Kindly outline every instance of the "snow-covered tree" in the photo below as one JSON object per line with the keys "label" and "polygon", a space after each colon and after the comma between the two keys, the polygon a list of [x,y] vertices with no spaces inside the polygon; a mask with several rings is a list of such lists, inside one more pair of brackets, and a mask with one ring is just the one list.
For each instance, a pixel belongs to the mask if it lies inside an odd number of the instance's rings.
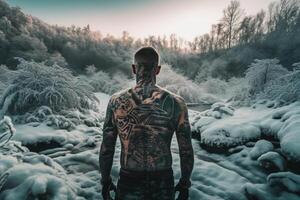
{"label": "snow-covered tree", "polygon": [[280,64],[278,59],[264,59],[262,60],[256,59],[255,62],[250,65],[246,72],[246,79],[248,80],[250,87],[250,93],[253,94],[258,94],[258,93],[263,91],[266,84],[271,81],[276,79],[288,73],[288,70],[285,68]]}
{"label": "snow-covered tree", "polygon": [[283,76],[277,79],[272,81],[265,87],[264,92],[260,94],[260,97],[269,99],[274,100],[281,101],[284,103],[288,103],[300,100],[300,70],[294,70],[294,71]]}
{"label": "snow-covered tree", "polygon": [[23,113],[34,110],[41,106],[48,106],[55,112],[59,112],[63,110],[72,109],[77,109],[81,110],[90,109],[96,109],[96,98],[92,92],[92,87],[77,80],[74,77],[69,70],[62,68],[57,65],[47,66],[43,63],[30,62],[23,59],[19,59],[20,63],[18,66],[18,71],[1,97],[0,102],[0,116],[7,113],[16,114]]}

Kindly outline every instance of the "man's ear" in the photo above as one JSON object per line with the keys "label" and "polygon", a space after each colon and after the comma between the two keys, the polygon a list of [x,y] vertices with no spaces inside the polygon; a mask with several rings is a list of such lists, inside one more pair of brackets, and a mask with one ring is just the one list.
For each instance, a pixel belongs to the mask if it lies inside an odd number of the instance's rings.
{"label": "man's ear", "polygon": [[132,64],[132,70],[133,74],[136,74],[136,65],[134,64]]}
{"label": "man's ear", "polygon": [[160,73],[161,67],[162,66],[157,66],[156,71],[156,75],[158,75]]}

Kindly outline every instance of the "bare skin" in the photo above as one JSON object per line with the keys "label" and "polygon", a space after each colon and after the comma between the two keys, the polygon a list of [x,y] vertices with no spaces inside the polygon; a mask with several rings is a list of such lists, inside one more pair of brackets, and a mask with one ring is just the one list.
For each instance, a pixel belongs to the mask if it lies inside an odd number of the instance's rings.
{"label": "bare skin", "polygon": [[110,100],[107,109],[106,118],[103,129],[103,140],[100,152],[100,168],[102,176],[102,180],[108,180],[110,176],[116,141],[118,135],[121,142],[121,168],[136,171],[155,171],[159,170],[170,169],[172,165],[172,158],[170,149],[172,137],[175,131],[178,143],[180,158],[182,178],[186,180],[190,179],[194,161],[191,140],[191,133],[186,104],[182,98],[156,85],[156,75],[159,71],[159,67],[149,71],[145,68],[141,62],[138,66],[133,66],[133,72],[136,74],[137,84],[133,87],[113,95]]}

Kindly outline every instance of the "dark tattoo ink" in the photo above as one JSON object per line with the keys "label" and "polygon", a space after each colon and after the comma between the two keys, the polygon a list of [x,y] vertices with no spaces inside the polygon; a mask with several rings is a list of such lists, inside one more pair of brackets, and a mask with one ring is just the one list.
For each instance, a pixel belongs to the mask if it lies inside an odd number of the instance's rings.
{"label": "dark tattoo ink", "polygon": [[106,118],[103,129],[103,139],[100,152],[100,164],[102,179],[109,179],[111,170],[116,140],[118,135],[121,142],[121,167],[125,169],[139,171],[153,171],[167,169],[171,168],[172,162],[171,150],[170,149],[172,137],[175,131],[178,142],[179,149],[182,178],[190,179],[194,161],[193,150],[191,142],[191,132],[189,123],[187,106],[182,98],[170,92],[155,85],[155,70],[146,70],[141,65],[137,72],[137,86],[118,93],[112,96],[107,107]]}

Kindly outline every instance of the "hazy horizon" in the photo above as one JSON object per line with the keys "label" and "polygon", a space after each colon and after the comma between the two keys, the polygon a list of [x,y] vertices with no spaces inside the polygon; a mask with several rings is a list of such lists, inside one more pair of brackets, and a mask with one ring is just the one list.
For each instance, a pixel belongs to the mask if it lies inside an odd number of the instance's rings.
{"label": "hazy horizon", "polygon": [[[154,0],[146,0],[142,2],[137,0],[117,0],[113,1],[97,0],[99,1],[89,0],[84,1],[76,0],[64,0],[63,2],[56,0],[28,0],[24,1],[20,0],[6,0],[11,6],[18,6],[26,13],[39,18],[50,24],[55,24],[65,26],[69,26],[74,25],[83,27],[89,24],[92,31],[99,31],[103,34],[111,34],[116,36],[120,36],[124,30],[128,31],[131,36],[142,38],[152,35],[169,35],[173,33],[186,40],[191,40],[195,37],[209,32],[212,24],[216,24],[222,16],[222,11],[230,2],[230,0],[215,1],[203,0],[188,0],[184,1],[166,0],[162,1]],[[242,7],[247,15],[254,15],[262,9],[266,9],[270,3],[279,0],[240,0]]]}

